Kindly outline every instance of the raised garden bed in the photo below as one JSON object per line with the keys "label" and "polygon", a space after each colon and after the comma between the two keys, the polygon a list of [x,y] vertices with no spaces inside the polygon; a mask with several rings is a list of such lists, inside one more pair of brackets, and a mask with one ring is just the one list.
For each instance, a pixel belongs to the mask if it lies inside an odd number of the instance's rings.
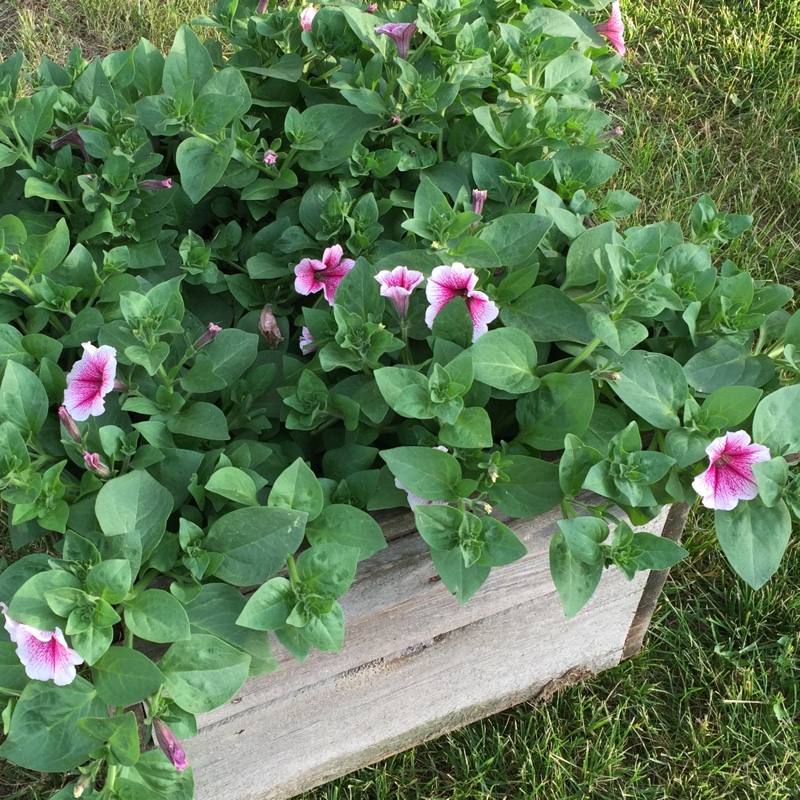
{"label": "raised garden bed", "polygon": [[[441,583],[431,561],[427,544],[416,534],[411,513],[393,514],[381,522],[390,546],[360,565],[356,580],[342,602],[347,622],[346,644],[340,654],[312,652],[302,664],[280,649],[280,671],[247,682],[231,702],[199,718],[199,736],[183,743],[189,760],[194,764],[197,800],[225,797],[230,800],[281,800],[476,720],[586,678],[638,653],[667,572],[640,572],[630,583],[618,569],[606,570],[593,599],[571,620],[567,621],[550,576],[547,550],[561,513],[554,510],[535,519],[507,521],[528,548],[528,556],[493,573],[474,598],[462,607]],[[643,529],[676,540],[683,529],[689,508],[679,504],[667,507]]]}

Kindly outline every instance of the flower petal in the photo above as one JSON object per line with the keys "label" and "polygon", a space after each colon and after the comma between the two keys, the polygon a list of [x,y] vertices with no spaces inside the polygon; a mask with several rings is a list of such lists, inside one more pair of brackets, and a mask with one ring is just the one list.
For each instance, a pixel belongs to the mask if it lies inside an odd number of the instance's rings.
{"label": "flower petal", "polygon": [[479,291],[475,291],[470,293],[466,299],[466,304],[473,322],[474,331],[473,338],[473,342],[488,330],[488,324],[495,320],[499,314],[499,310],[496,305],[485,293]]}

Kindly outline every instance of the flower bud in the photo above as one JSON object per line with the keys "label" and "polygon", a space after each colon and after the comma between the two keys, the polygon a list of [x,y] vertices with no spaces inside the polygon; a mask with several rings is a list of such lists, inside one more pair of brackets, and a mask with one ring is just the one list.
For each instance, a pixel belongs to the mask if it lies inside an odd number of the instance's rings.
{"label": "flower bud", "polygon": [[58,410],[58,414],[62,424],[67,434],[77,443],[81,443],[81,436],[75,422],[69,414],[65,406],[61,405]]}
{"label": "flower bud", "polygon": [[258,7],[257,5],[256,13],[261,14],[265,13],[267,9],[269,0],[259,0]]}
{"label": "flower bud", "polygon": [[95,453],[90,453],[87,451],[83,452],[84,461],[89,469],[100,477],[106,479],[110,478],[110,469],[100,459],[99,454]]}
{"label": "flower bud", "polygon": [[312,31],[312,22],[317,13],[317,9],[312,5],[309,5],[304,8],[300,14],[300,19],[301,29],[304,31]]}
{"label": "flower bud", "polygon": [[195,350],[199,350],[215,338],[222,328],[213,323],[209,323],[207,331],[195,342],[193,346]]}
{"label": "flower bud", "polygon": [[482,214],[483,208],[488,195],[488,190],[481,190],[475,189],[472,193],[472,211],[477,214]]}
{"label": "flower bud", "polygon": [[264,164],[269,165],[274,165],[277,161],[277,154],[272,150],[267,150],[263,158]]}
{"label": "flower bud", "polygon": [[188,766],[184,750],[173,733],[169,728],[162,720],[155,718],[153,721],[153,729],[154,739],[178,772],[183,772]]}
{"label": "flower bud", "polygon": [[155,190],[172,188],[172,178],[167,178],[163,180],[157,180],[151,179],[142,181],[138,183],[139,188]]}
{"label": "flower bud", "polygon": [[280,330],[270,304],[266,304],[261,312],[259,320],[259,331],[266,340],[270,348],[274,350],[283,340],[283,336]]}

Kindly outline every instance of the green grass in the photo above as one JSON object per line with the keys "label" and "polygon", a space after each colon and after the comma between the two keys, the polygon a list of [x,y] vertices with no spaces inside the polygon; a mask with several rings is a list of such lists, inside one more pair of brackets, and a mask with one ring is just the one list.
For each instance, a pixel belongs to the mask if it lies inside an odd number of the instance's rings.
{"label": "green grass", "polygon": [[[672,571],[640,656],[577,687],[563,690],[548,704],[519,706],[303,795],[304,800],[627,800],[797,800],[800,796],[800,591],[800,548],[793,542],[777,575],[758,593],[736,580],[715,543],[708,514],[691,518],[685,539],[693,557]],[[625,131],[613,153],[624,163],[615,183],[644,199],[634,221],[640,224],[670,217],[685,225],[692,203],[708,191],[723,210],[754,215],[754,229],[725,255],[760,275],[796,284],[800,276],[800,0],[652,0],[640,4],[622,0],[629,29],[629,81],[624,95],[609,104]],[[62,60],[75,40],[89,55],[128,45],[143,36],[167,47],[177,26],[205,8],[201,0],[142,0],[141,16],[135,0],[16,0],[0,2],[0,55],[21,47],[31,59],[43,54]],[[53,784],[7,765],[0,774],[0,797],[46,799]]]}

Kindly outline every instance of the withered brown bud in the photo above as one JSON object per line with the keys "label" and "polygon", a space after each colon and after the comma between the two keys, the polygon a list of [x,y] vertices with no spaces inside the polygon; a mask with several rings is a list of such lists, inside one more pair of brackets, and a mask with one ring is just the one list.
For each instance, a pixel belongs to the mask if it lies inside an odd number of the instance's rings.
{"label": "withered brown bud", "polygon": [[283,336],[280,330],[270,304],[266,304],[261,313],[259,320],[259,330],[268,343],[271,349],[275,349],[283,340]]}

